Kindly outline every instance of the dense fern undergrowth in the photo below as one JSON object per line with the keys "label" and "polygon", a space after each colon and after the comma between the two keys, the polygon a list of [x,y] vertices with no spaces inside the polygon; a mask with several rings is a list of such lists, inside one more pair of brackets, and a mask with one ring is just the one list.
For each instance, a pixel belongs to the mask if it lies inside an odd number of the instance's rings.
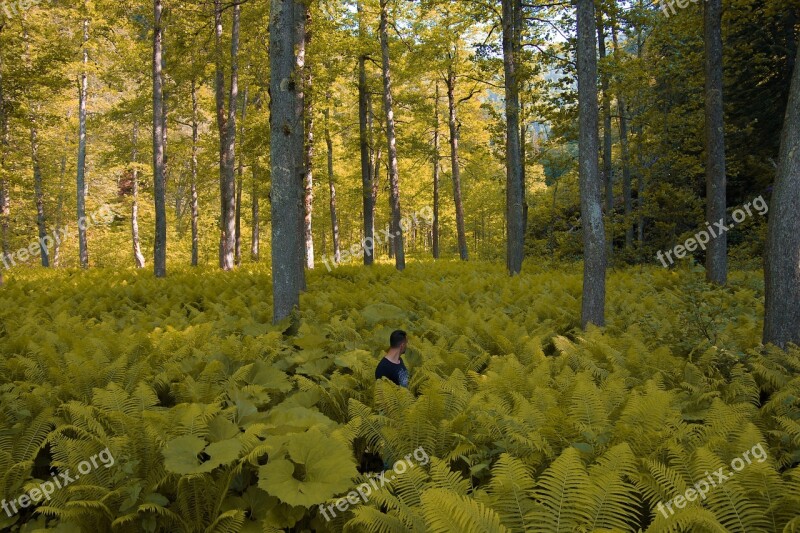
{"label": "dense fern undergrowth", "polygon": [[[759,272],[735,272],[727,289],[709,288],[698,271],[634,267],[610,275],[606,329],[579,331],[580,270],[575,266],[527,267],[523,275],[509,279],[499,264],[412,263],[403,274],[387,266],[342,268],[310,274],[301,310],[291,322],[271,326],[270,278],[256,267],[225,274],[210,270],[178,272],[159,282],[140,272],[19,272],[0,291],[0,497],[11,500],[108,447],[115,465],[100,467],[12,517],[0,513],[0,528],[25,531],[56,527],[62,531],[394,531],[479,532],[512,531],[796,531],[800,523],[800,351],[767,350],[759,345],[764,285]],[[368,480],[369,472],[422,447],[430,458],[327,522],[319,511]],[[411,347],[405,358],[412,375],[409,390],[374,381],[374,370],[393,328],[409,331]],[[760,443],[767,460],[752,463],[665,518],[657,505],[668,502]]]}

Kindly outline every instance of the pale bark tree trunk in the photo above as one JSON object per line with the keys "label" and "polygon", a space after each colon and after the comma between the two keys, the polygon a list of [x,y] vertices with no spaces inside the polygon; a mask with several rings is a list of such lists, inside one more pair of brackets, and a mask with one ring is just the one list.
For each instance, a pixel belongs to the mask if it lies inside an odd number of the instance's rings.
{"label": "pale bark tree trunk", "polygon": [[196,81],[192,78],[191,87],[192,111],[192,146],[191,169],[191,218],[192,240],[192,247],[191,266],[198,267],[199,253],[199,236],[198,227],[199,211],[197,185],[198,169],[198,144],[199,134],[197,90]]}
{"label": "pale bark tree trunk", "polygon": [[260,259],[260,211],[258,182],[260,174],[260,168],[258,162],[258,158],[254,158],[252,168],[252,205],[251,209],[252,215],[251,253],[251,260],[257,263]]}
{"label": "pale bark tree trunk", "polygon": [[156,277],[161,278],[166,277],[166,238],[167,240],[165,165],[164,136],[163,89],[162,66],[162,23],[163,7],[162,0],[154,0],[153,68],[153,165],[154,187],[155,220],[154,259],[154,273]]}
{"label": "pale bark tree trunk", "polygon": [[[722,10],[721,0],[707,0],[704,4],[705,54],[705,75],[706,79],[705,94],[706,172],[706,213],[708,222],[714,224],[726,218],[726,175],[723,98],[723,59],[721,30]],[[719,285],[725,285],[727,281],[727,235],[723,232],[709,242],[706,254],[706,277],[709,282]]]}
{"label": "pale bark tree trunk", "polygon": [[448,69],[447,84],[449,119],[450,142],[451,154],[451,167],[456,215],[457,234],[460,258],[463,262],[468,260],[468,253],[464,221],[464,216],[461,189],[460,170],[458,146],[459,129],[455,96],[455,86],[456,82],[455,73],[451,64]]}
{"label": "pale bark tree trunk", "polygon": [[517,33],[519,26],[515,20],[522,15],[521,0],[502,0],[503,51],[505,84],[506,138],[506,166],[507,172],[506,195],[507,243],[507,269],[511,275],[520,274],[524,257],[524,187],[521,155],[519,89],[517,75],[518,66],[517,47],[515,43],[519,37]]}
{"label": "pale bark tree trunk", "polygon": [[[359,104],[359,123],[362,187],[363,221],[363,227],[366,244],[363,260],[365,265],[372,265],[374,261],[374,216],[375,206],[372,192],[373,182],[377,181],[373,173],[373,157],[371,152],[372,148],[370,141],[371,133],[371,99],[367,84],[366,63],[366,55],[362,52],[359,56],[359,82],[358,86]],[[358,1],[357,6],[359,18],[359,37],[364,40],[365,34],[362,3]]]}
{"label": "pale bark tree trunk", "polygon": [[[313,172],[314,138],[313,131],[314,123],[313,96],[311,91],[313,78],[310,65],[306,64],[304,71],[305,123],[304,177],[304,219],[303,223],[304,241],[303,257],[305,258],[305,268],[314,269],[314,248],[312,219],[313,221]],[[310,20],[307,20],[306,29],[306,50],[310,44],[311,34],[309,30]]]}
{"label": "pale bark tree trunk", "polygon": [[771,201],[765,263],[765,315],[763,341],[784,348],[790,343],[800,346],[800,49],[798,49],[782,134],[779,164]]}
{"label": "pale bark tree trunk", "polygon": [[386,119],[386,131],[388,148],[391,209],[393,239],[391,239],[390,245],[394,250],[396,269],[402,271],[405,267],[405,259],[403,233],[401,225],[401,211],[396,133],[390,69],[390,63],[388,33],[388,0],[380,0],[380,37],[382,56],[382,68],[384,91],[383,97]]}
{"label": "pale bark tree trunk", "polygon": [[599,326],[605,326],[606,245],[602,206],[602,181],[599,174],[598,143],[597,46],[594,7],[594,0],[577,0],[577,58],[579,101],[579,172],[581,203],[581,220],[584,244],[584,266],[583,293],[581,322],[584,329],[593,324]]}
{"label": "pale bark tree trunk", "polygon": [[[79,92],[79,137],[77,171],[77,212],[79,243],[79,256],[81,268],[88,268],[89,264],[87,230],[86,225],[79,222],[86,219],[86,192],[87,188],[85,172],[86,168],[86,125],[88,76],[87,72],[88,62],[88,51],[87,44],[89,36],[89,18],[83,20],[83,70],[81,74]],[[87,5],[84,1],[84,11]]]}
{"label": "pale bark tree trunk", "polygon": [[245,131],[244,126],[248,102],[248,88],[246,86],[242,102],[241,120],[239,134],[239,143],[242,148],[239,153],[239,159],[237,179],[236,208],[236,218],[235,261],[236,265],[241,265],[241,211],[244,165],[244,135]]}
{"label": "pale bark tree trunk", "polygon": [[272,214],[272,247],[273,320],[276,324],[290,315],[293,309],[299,305],[299,295],[305,284],[305,272],[296,255],[303,245],[303,220],[304,96],[301,82],[305,64],[305,38],[306,8],[302,0],[271,0],[270,29],[270,85],[271,103],[270,126],[273,133],[270,137],[270,148],[272,172],[271,208]]}
{"label": "pale bark tree trunk", "polygon": [[432,237],[432,254],[434,259],[439,259],[440,255],[439,228],[439,185],[441,164],[440,155],[440,125],[439,102],[440,97],[438,80],[435,87],[434,116],[435,114],[433,146],[433,214]]}
{"label": "pale bark tree trunk", "polygon": [[[330,196],[330,210],[334,258],[335,263],[339,263],[341,258],[340,251],[340,243],[339,226],[337,212],[334,166],[333,142],[330,132],[330,109],[326,108],[324,112],[325,124],[325,129],[324,133],[327,150],[327,161]],[[367,248],[365,245],[365,253]]]}
{"label": "pale bark tree trunk", "polygon": [[[69,134],[67,133],[64,140],[64,148],[60,162],[59,185],[59,190],[54,222],[54,228],[58,231],[62,224],[66,174],[68,150],[69,144]],[[60,263],[60,239],[54,239],[53,243],[52,266],[57,268]],[[70,114],[69,112],[66,117],[69,118]]]}
{"label": "pale bark tree trunk", "polygon": [[236,184],[235,173],[236,157],[235,153],[238,92],[238,60],[240,25],[240,4],[236,3],[234,7],[231,40],[231,74],[227,117],[224,130],[224,160],[223,180],[220,188],[224,189],[222,218],[223,222],[222,243],[222,270],[232,270],[235,265],[236,227]]}
{"label": "pale bark tree trunk", "polygon": [[132,241],[134,259],[135,267],[140,269],[145,267],[145,259],[141,251],[140,242],[138,218],[138,201],[139,185],[138,176],[139,172],[138,167],[138,120],[134,120],[132,143],[133,144],[132,153],[132,210],[131,219]]}
{"label": "pale bark tree trunk", "polygon": [[[37,222],[41,263],[43,267],[50,267],[49,255],[49,251],[46,245],[45,237],[47,234],[41,169],[39,157],[38,135],[38,131],[35,118],[36,110],[34,110],[31,117],[30,138],[34,180],[34,190],[37,213]],[[35,108],[38,109],[38,104]]]}

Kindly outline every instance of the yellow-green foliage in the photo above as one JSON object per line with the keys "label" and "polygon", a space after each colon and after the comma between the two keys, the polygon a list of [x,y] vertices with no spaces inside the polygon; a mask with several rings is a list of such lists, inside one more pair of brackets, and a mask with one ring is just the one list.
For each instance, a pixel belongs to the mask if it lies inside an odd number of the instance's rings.
{"label": "yellow-green foliage", "polygon": [[[525,274],[509,279],[498,264],[412,263],[402,275],[387,267],[347,267],[311,274],[301,310],[290,323],[271,326],[270,279],[257,267],[226,274],[210,270],[180,272],[161,282],[142,272],[18,272],[0,290],[0,497],[9,500],[107,447],[117,461],[111,468],[97,468],[42,503],[10,518],[0,514],[0,527],[59,527],[71,531],[274,531],[290,528],[320,531],[742,531],[800,530],[800,353],[763,349],[759,344],[763,289],[758,272],[733,273],[728,289],[708,288],[698,272],[637,268],[611,274],[606,330],[579,331],[580,275],[575,266],[527,267]],[[367,478],[356,470],[369,451],[395,462],[421,446],[432,460],[410,469],[360,503],[326,523],[317,506],[333,504]],[[751,465],[666,520],[656,508],[761,442],[769,459]],[[374,370],[392,329],[410,332],[410,389],[374,381]]]}

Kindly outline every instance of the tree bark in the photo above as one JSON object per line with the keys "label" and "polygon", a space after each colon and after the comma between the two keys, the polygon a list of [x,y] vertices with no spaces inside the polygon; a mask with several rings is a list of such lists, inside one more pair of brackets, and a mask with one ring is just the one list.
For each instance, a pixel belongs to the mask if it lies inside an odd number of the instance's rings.
{"label": "tree bark", "polygon": [[392,233],[395,239],[391,239],[390,245],[394,250],[396,269],[402,271],[405,267],[405,259],[403,233],[401,225],[401,211],[396,133],[390,69],[390,63],[388,33],[388,0],[380,0],[380,37],[382,56],[382,69],[384,90],[383,95],[386,120],[386,131],[388,148],[389,166],[390,194],[392,213]]}
{"label": "tree bark", "polygon": [[[371,99],[367,84],[366,64],[367,56],[362,52],[359,57],[359,82],[358,86],[359,106],[359,127],[362,185],[363,223],[363,230],[366,244],[363,258],[364,264],[368,266],[374,264],[374,216],[375,206],[372,192],[373,182],[377,180],[373,173],[370,137],[371,137],[371,119],[370,121]],[[359,17],[359,37],[363,40],[365,35],[362,4],[358,1],[357,6]]]}
{"label": "tree bark", "polygon": [[[603,177],[605,184],[605,208],[609,237],[609,255],[613,254],[613,228],[614,202],[613,179],[612,160],[611,101],[609,89],[609,75],[605,67],[600,70],[600,75],[602,94],[603,132]],[[606,36],[602,10],[598,10],[596,15],[597,21],[598,51],[599,59],[601,63],[607,56],[605,41]]]}
{"label": "tree bark", "polygon": [[457,120],[457,113],[455,97],[455,84],[456,82],[454,68],[450,65],[448,69],[447,86],[448,99],[450,140],[451,154],[451,167],[456,215],[457,233],[460,258],[463,262],[468,260],[468,253],[465,229],[461,187],[459,157],[458,146],[459,126]]}
{"label": "tree bark", "polygon": [[584,250],[584,268],[583,293],[581,322],[584,329],[590,325],[605,326],[606,243],[602,207],[602,182],[599,173],[598,142],[597,48],[594,7],[594,0],[577,0],[577,54],[579,105],[579,172],[581,203],[581,222],[583,230]]}
{"label": "tree bark", "polygon": [[220,206],[219,229],[220,233],[219,250],[219,266],[224,270],[226,257],[226,240],[225,231],[227,226],[226,213],[228,202],[226,198],[227,190],[226,185],[227,151],[227,114],[225,110],[225,75],[223,61],[222,38],[223,34],[222,5],[221,0],[214,0],[215,36],[215,100],[217,128],[219,137],[219,166],[220,188]]}
{"label": "tree bark", "polygon": [[[330,132],[330,111],[327,107],[324,112],[325,124],[325,129],[324,133],[327,150],[327,161],[330,197],[330,210],[332,235],[334,254],[334,262],[338,264],[341,260],[339,227],[337,213],[336,194],[334,168],[334,159],[332,138]],[[366,253],[366,245],[365,247],[365,255]]]}
{"label": "tree bark", "polygon": [[[303,257],[305,258],[305,267],[311,270],[314,269],[314,265],[313,218],[313,170],[314,140],[313,129],[314,125],[312,85],[313,77],[310,65],[306,63],[304,71],[305,125],[304,175],[304,219],[303,223],[304,241]],[[312,34],[309,30],[310,20],[307,20],[305,42],[306,50],[309,46]]]}
{"label": "tree bark", "polygon": [[289,316],[294,308],[299,305],[299,295],[305,284],[305,273],[296,253],[303,248],[303,222],[304,96],[301,82],[305,63],[305,38],[306,8],[302,0],[271,0],[270,31],[270,83],[271,103],[270,124],[271,128],[270,145],[272,173],[271,209],[272,213],[272,246],[273,320],[276,324]]}
{"label": "tree bark", "polygon": [[[244,166],[244,150],[240,149],[237,179],[235,231],[235,265],[241,265],[241,210]],[[246,119],[246,114],[248,102],[248,88],[246,86],[242,101],[241,120],[239,132],[239,141],[240,147],[244,147],[244,123]]]}
{"label": "tree bark", "polygon": [[[56,209],[54,223],[53,227],[57,229],[61,228],[63,217],[63,211],[65,184],[67,163],[69,140],[69,134],[67,133],[64,140],[64,148],[60,162],[59,185],[59,189]],[[53,245],[52,264],[53,267],[58,267],[60,263],[60,239],[54,239]],[[71,113],[67,113],[68,119]]]}
{"label": "tree bark", "polygon": [[37,213],[37,222],[41,263],[43,267],[50,267],[49,252],[45,238],[47,234],[43,192],[41,168],[39,159],[38,132],[35,116],[36,111],[32,111],[30,131],[31,155],[33,167],[34,183],[34,190]]}
{"label": "tree bark", "polygon": [[433,148],[433,214],[432,237],[432,253],[434,259],[439,259],[440,255],[439,214],[439,186],[441,162],[440,159],[440,125],[439,102],[440,97],[438,80],[435,87],[434,116],[435,114]]}
{"label": "tree bark", "polygon": [[257,263],[260,259],[260,211],[258,181],[260,174],[259,169],[258,158],[254,158],[252,168],[252,205],[251,209],[252,213],[251,255],[251,260]]}
{"label": "tree bark", "polygon": [[776,179],[771,199],[765,261],[765,316],[763,338],[764,344],[772,344],[784,348],[790,343],[800,346],[800,67],[800,49],[798,49],[781,139],[780,157]]}
{"label": "tree bark", "polygon": [[191,169],[191,219],[192,241],[192,249],[191,266],[195,267],[198,266],[199,254],[199,236],[198,227],[199,211],[197,185],[198,169],[198,141],[199,137],[198,132],[199,127],[198,116],[197,86],[195,79],[192,79],[191,86],[192,112],[192,146]]}
{"label": "tree bark", "polygon": [[[726,175],[723,98],[723,67],[721,26],[722,14],[721,0],[707,0],[704,4],[705,51],[705,74],[706,78],[705,95],[706,177],[706,209],[707,221],[712,224],[726,219]],[[727,235],[723,232],[709,242],[706,254],[706,276],[708,281],[717,285],[725,285],[727,281]]]}
{"label": "tree bark", "polygon": [[[88,56],[89,21],[87,17],[83,22],[83,69],[81,74],[79,92],[79,137],[77,171],[77,212],[79,243],[79,256],[81,268],[88,268],[89,264],[87,231],[86,226],[80,222],[85,219],[86,213],[85,207],[87,186],[85,177],[86,161],[86,127],[88,75],[87,76]],[[84,0],[84,11],[87,5]]]}
{"label": "tree bark", "polygon": [[518,59],[516,52],[518,48],[515,43],[519,37],[517,33],[518,26],[516,18],[522,16],[520,0],[502,0],[503,32],[502,40],[505,82],[506,140],[506,164],[507,174],[506,197],[507,241],[507,269],[512,276],[521,272],[524,255],[524,191],[521,149],[519,91],[517,75]]}
{"label": "tree bark", "polygon": [[[2,49],[0,49],[0,250],[1,258],[5,258],[10,253],[9,234],[9,224],[10,212],[8,182],[6,178],[7,174],[7,170],[6,166],[10,149],[10,134],[8,118],[5,105],[4,80],[2,75],[4,64],[2,53]],[[0,282],[2,282],[2,275],[0,275]]]}
{"label": "tree bark", "polygon": [[138,176],[139,172],[138,167],[138,120],[134,120],[132,143],[133,146],[131,159],[132,163],[132,195],[133,199],[132,204],[131,224],[132,236],[132,243],[135,267],[140,269],[145,267],[145,259],[141,251],[140,243],[138,219],[138,199],[139,187]]}
{"label": "tree bark", "polygon": [[162,0],[154,0],[153,69],[153,165],[154,187],[155,220],[154,259],[154,273],[156,277],[161,278],[166,277],[166,197],[164,136],[163,91],[162,64],[162,23],[163,7]]}

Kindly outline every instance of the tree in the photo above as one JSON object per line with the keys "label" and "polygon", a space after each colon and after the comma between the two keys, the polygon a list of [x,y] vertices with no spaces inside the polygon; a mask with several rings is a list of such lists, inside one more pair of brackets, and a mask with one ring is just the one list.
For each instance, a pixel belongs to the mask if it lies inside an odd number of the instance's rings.
{"label": "tree", "polygon": [[330,211],[332,235],[334,254],[334,263],[340,263],[340,242],[339,225],[337,213],[336,194],[336,189],[334,171],[334,163],[333,142],[330,131],[330,92],[325,96],[329,103],[328,107],[324,110],[324,117],[325,121],[324,128],[324,132],[327,151],[327,162],[330,197]]}
{"label": "tree", "polygon": [[[0,45],[0,253],[2,258],[5,258],[9,252],[9,219],[10,215],[9,198],[7,174],[7,162],[9,158],[10,146],[10,133],[8,115],[6,109],[6,101],[4,91],[3,69],[4,65],[3,56],[3,47]],[[0,36],[5,28],[5,24],[0,24]],[[2,280],[2,275],[0,275],[0,283]]]}
{"label": "tree", "polygon": [[777,174],[771,200],[765,260],[765,315],[763,339],[764,344],[771,343],[782,348],[791,343],[800,346],[800,59],[800,47],[798,47],[788,104],[785,115]]}
{"label": "tree", "polygon": [[441,162],[439,150],[440,150],[440,125],[439,102],[440,96],[438,80],[435,85],[434,110],[433,160],[433,213],[432,236],[432,254],[434,259],[438,259],[440,255],[439,228],[439,186]]}
{"label": "tree", "polygon": [[272,216],[272,251],[273,321],[277,323],[286,318],[299,303],[299,295],[305,284],[305,275],[302,263],[297,257],[297,252],[302,249],[303,237],[303,214],[304,106],[302,79],[305,61],[305,38],[306,8],[302,0],[271,0],[270,29],[270,92],[271,96],[270,123],[271,131],[275,133],[270,136],[270,149],[272,174],[271,206]]}
{"label": "tree", "polygon": [[[314,112],[312,90],[313,75],[310,62],[306,61],[305,67],[303,72],[305,115],[304,183],[304,220],[303,224],[304,234],[304,244],[303,255],[305,259],[305,268],[314,269],[313,214],[313,190],[314,126]],[[307,19],[305,29],[305,47],[307,51],[310,46],[312,35],[311,30],[310,7],[307,11]]]}
{"label": "tree", "polygon": [[602,212],[602,184],[599,174],[598,143],[597,46],[593,0],[577,0],[577,56],[579,107],[579,171],[581,206],[581,223],[583,231],[584,251],[584,272],[581,322],[584,329],[590,324],[605,326],[605,293],[606,257],[605,234]]}
{"label": "tree", "polygon": [[79,255],[81,267],[87,269],[89,265],[87,231],[86,226],[79,221],[85,220],[86,212],[85,206],[86,198],[86,179],[85,175],[86,165],[86,125],[88,78],[87,68],[88,64],[88,51],[87,44],[89,37],[89,23],[86,0],[83,1],[83,9],[85,17],[83,21],[83,70],[81,74],[79,86],[79,134],[77,176],[77,214],[79,238]]}
{"label": "tree", "polygon": [[[365,244],[363,261],[365,265],[372,265],[374,261],[374,223],[375,201],[373,194],[373,187],[378,177],[373,174],[373,157],[371,153],[371,146],[370,139],[372,135],[370,118],[372,111],[371,97],[368,88],[366,66],[367,56],[366,51],[360,50],[358,61],[359,80],[358,85],[360,157],[361,164],[363,219],[363,231]],[[357,2],[359,42],[360,47],[364,47],[365,27],[363,16],[363,7],[361,2]]]}
{"label": "tree", "polygon": [[[721,27],[722,13],[721,0],[707,0],[704,4],[705,80],[705,128],[706,150],[706,211],[707,221],[712,224],[726,219],[726,195],[727,181],[726,176],[723,92],[723,63]],[[727,235],[723,232],[710,241],[706,255],[706,277],[709,282],[719,285],[725,285],[727,281]]]}
{"label": "tree", "polygon": [[153,74],[152,78],[153,86],[153,166],[155,211],[154,270],[155,276],[161,278],[166,277],[166,242],[167,238],[166,209],[166,193],[164,135],[165,122],[163,108],[162,48],[163,32],[163,0],[154,0],[153,55]]}
{"label": "tree", "polygon": [[396,268],[401,271],[405,269],[405,256],[403,236],[403,229],[401,225],[401,213],[399,179],[398,161],[391,77],[388,32],[388,0],[380,0],[380,22],[379,29],[382,57],[383,94],[388,150],[391,214],[391,232],[393,237],[390,244],[394,252]]}
{"label": "tree", "polygon": [[520,274],[524,257],[524,206],[525,202],[522,152],[520,134],[520,114],[518,74],[518,56],[516,52],[519,48],[517,43],[520,38],[517,18],[522,16],[522,0],[502,0],[502,25],[503,33],[502,40],[504,71],[506,126],[506,206],[507,232],[507,269],[511,275]]}
{"label": "tree", "polygon": [[139,208],[138,204],[139,190],[138,145],[138,120],[134,119],[132,142],[133,147],[131,156],[132,196],[131,223],[132,239],[134,262],[136,268],[144,268],[145,264],[145,259],[141,251],[139,231]]}

